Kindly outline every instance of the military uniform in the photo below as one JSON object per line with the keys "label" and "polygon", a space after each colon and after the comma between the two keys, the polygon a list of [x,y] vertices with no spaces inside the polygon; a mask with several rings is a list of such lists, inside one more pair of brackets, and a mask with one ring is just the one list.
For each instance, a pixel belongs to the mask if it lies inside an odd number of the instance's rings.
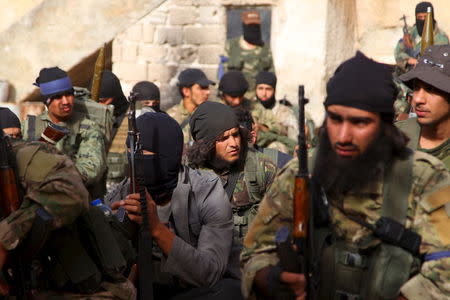
{"label": "military uniform", "polygon": [[251,100],[254,96],[256,75],[261,71],[267,71],[274,72],[274,68],[271,50],[267,43],[263,46],[255,46],[255,48],[250,50],[245,49],[241,46],[244,42],[243,36],[227,40],[225,47],[225,54],[228,58],[228,61],[224,63],[226,70],[237,70],[242,71],[249,84],[249,89],[245,96]]}
{"label": "military uniform", "polygon": [[[417,58],[420,53],[421,47],[421,38],[418,32],[416,25],[408,28],[408,32],[410,33],[411,37],[411,41],[413,45],[413,49],[410,50],[406,48],[404,44],[403,39],[400,39],[395,48],[394,54],[397,65],[400,69],[402,73],[409,71],[411,68],[411,66],[407,64],[408,58]],[[433,40],[435,45],[444,45],[449,44],[449,39],[445,32],[443,31],[436,25],[434,29],[434,36]]]}
{"label": "military uniform", "polygon": [[126,141],[128,133],[128,121],[125,116],[121,121],[114,124],[114,126],[117,126],[115,132],[115,136],[114,136],[106,158],[108,170],[107,171],[107,175],[106,186],[107,192],[110,192],[116,184],[120,183],[128,174],[126,173],[128,165],[127,150]]}
{"label": "military uniform", "polygon": [[430,149],[426,149],[420,148],[419,144],[420,134],[420,126],[418,122],[417,123],[417,118],[410,118],[403,121],[396,122],[395,125],[400,129],[406,133],[410,140],[409,139],[408,147],[412,149],[422,151],[434,156],[443,161],[447,168],[450,170],[450,138],[448,139],[440,145],[434,148]]}
{"label": "military uniform", "polygon": [[[97,183],[103,175],[106,167],[105,160],[105,138],[99,127],[95,122],[85,118],[80,114],[74,112],[69,120],[56,124],[70,129],[70,134],[64,137],[56,144],[56,148],[74,160],[76,166],[81,175],[86,186],[91,187]],[[44,130],[51,121],[47,111],[36,117],[28,115],[28,119],[24,122],[22,130],[24,140],[31,141],[38,140]]]}
{"label": "military uniform", "polygon": [[188,144],[192,139],[190,135],[189,119],[191,115],[184,107],[183,102],[182,100],[178,105],[175,105],[168,110],[167,114],[177,121],[180,125],[183,133],[184,141],[185,144]]}
{"label": "military uniform", "polygon": [[[447,208],[450,204],[450,175],[443,164],[435,158],[422,152],[415,152],[411,158],[412,166],[412,188],[407,190],[406,227],[421,235],[420,254],[428,254],[450,249],[450,239],[448,231],[450,216]],[[243,265],[243,292],[245,297],[252,295],[252,289],[255,273],[263,268],[276,265],[279,261],[276,251],[275,235],[283,226],[292,230],[293,198],[294,181],[298,166],[298,159],[290,162],[278,175],[261,204],[257,215],[244,240],[244,250],[241,257]],[[381,177],[373,187],[357,193],[351,191],[345,195],[328,198],[330,219],[331,223],[329,227],[335,239],[354,249],[360,249],[360,253],[370,253],[370,249],[377,248],[381,242],[374,237],[371,231],[348,218],[335,204],[339,203],[350,215],[357,216],[372,225],[379,219],[383,205],[384,191],[384,185],[398,184],[397,179],[392,180],[396,182],[385,182]],[[408,281],[400,287],[402,293],[408,300],[421,299],[447,299],[450,295],[450,289],[448,283],[450,279],[450,256],[439,259],[426,261],[421,265],[419,273],[415,274],[412,260],[408,261],[403,280]],[[388,281],[392,280],[391,275],[399,276],[394,270],[384,270],[380,278]],[[363,268],[364,259],[356,255],[353,262]],[[339,282],[341,278],[330,278],[322,284],[332,284]],[[392,299],[396,299],[398,288],[390,291]],[[350,286],[359,286],[356,282],[349,281]],[[324,266],[327,270],[333,270],[332,265]],[[370,279],[362,285],[374,284]],[[396,267],[403,266],[401,262]]]}
{"label": "military uniform", "polygon": [[[73,234],[66,235],[73,230],[77,220],[88,213],[88,199],[89,195],[83,184],[82,178],[69,157],[63,155],[54,147],[42,142],[25,143],[21,141],[12,141],[17,167],[17,176],[20,180],[20,185],[24,192],[23,200],[19,209],[13,212],[0,222],[0,241],[6,250],[15,250],[30,234],[39,208],[43,208],[53,218],[49,229],[52,233],[39,253],[33,253],[33,270],[27,268],[25,272],[33,272],[35,281],[31,281],[31,289],[33,289],[33,296],[39,299],[119,299],[128,300],[135,299],[135,290],[131,283],[123,278],[122,282],[113,282],[102,281],[101,273],[96,273],[97,277],[84,278],[86,269],[79,267],[85,264],[92,264],[92,260],[84,261],[84,253],[76,252],[77,257],[74,256],[68,259],[79,264],[72,267],[70,271],[64,268],[65,264],[60,261],[61,257],[65,257],[62,244],[56,247],[58,239],[64,236],[69,238],[71,242],[80,245],[75,242]],[[101,284],[94,289],[82,294],[73,291],[74,286],[65,283],[80,283],[81,281]],[[40,272],[35,270],[38,265],[42,268]],[[89,230],[85,230],[82,234],[89,235]],[[43,255],[39,255],[42,251],[46,251]],[[57,286],[63,281],[64,285]],[[55,262],[58,267],[54,268]],[[101,215],[104,213],[96,211]]]}
{"label": "military uniform", "polygon": [[[242,249],[243,238],[247,232],[249,226],[256,215],[259,205],[275,176],[277,168],[271,160],[263,154],[250,147],[247,153],[243,169],[239,170],[228,170],[223,174],[218,174],[221,179],[225,189],[230,195],[232,191],[231,202],[233,210],[233,221],[234,225],[233,240],[233,245],[228,265],[228,272],[230,277],[240,278],[239,263],[239,255]],[[233,187],[227,187],[235,180],[236,180],[233,191],[228,190]],[[231,179],[236,175],[237,179]]]}

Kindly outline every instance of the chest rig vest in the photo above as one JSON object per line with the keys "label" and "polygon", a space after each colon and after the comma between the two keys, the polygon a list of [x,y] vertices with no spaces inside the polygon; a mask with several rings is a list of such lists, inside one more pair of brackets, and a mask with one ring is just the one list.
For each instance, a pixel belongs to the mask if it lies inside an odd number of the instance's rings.
{"label": "chest rig vest", "polygon": [[361,219],[347,214],[341,206],[339,210],[349,219],[372,231],[371,237],[379,242],[370,247],[363,249],[337,238],[329,226],[314,226],[314,248],[320,253],[316,259],[318,272],[314,278],[316,279],[314,283],[317,293],[316,299],[333,300],[377,300],[394,299],[398,297],[400,288],[420,267],[418,252],[421,240],[420,236],[405,227],[408,205],[408,197],[412,184],[412,154],[408,159],[396,161],[384,179],[383,198],[380,219],[373,225],[367,223]]}

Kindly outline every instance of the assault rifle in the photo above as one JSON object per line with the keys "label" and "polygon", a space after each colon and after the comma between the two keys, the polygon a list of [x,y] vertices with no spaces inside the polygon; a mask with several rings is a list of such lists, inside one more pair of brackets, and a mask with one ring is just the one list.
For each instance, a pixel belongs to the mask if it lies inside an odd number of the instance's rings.
{"label": "assault rifle", "polygon": [[[30,278],[31,270],[30,265],[31,259],[37,254],[44,244],[50,231],[53,220],[52,216],[41,207],[36,210],[36,215],[31,229],[27,237],[19,247],[10,254],[8,252],[9,260],[9,264],[2,266],[5,271],[3,274],[8,283],[4,282],[0,283],[4,289],[9,289],[9,294],[19,300],[29,299],[30,291],[31,293]],[[16,173],[16,162],[8,136],[4,135],[3,131],[0,128],[0,214],[2,218],[6,218],[12,213],[20,208],[22,198]],[[11,285],[11,289],[6,285]]]}
{"label": "assault rifle", "polygon": [[399,19],[402,20],[403,20],[404,24],[403,29],[403,42],[406,48],[409,49],[413,49],[413,46],[410,33],[409,34],[408,27],[406,21],[406,17],[404,14],[403,17]]}
{"label": "assault rifle", "polygon": [[53,123],[49,123],[49,124],[45,129],[41,135],[40,139],[38,140],[40,141],[48,143],[52,145],[56,145],[57,142],[70,133],[69,129],[66,128],[55,124]]}
{"label": "assault rifle", "polygon": [[139,192],[140,196],[141,209],[142,213],[142,223],[140,227],[138,239],[138,262],[139,284],[138,296],[140,300],[149,300],[153,299],[153,289],[152,280],[153,276],[152,271],[152,263],[151,250],[153,245],[152,241],[152,237],[149,230],[149,223],[147,210],[146,193],[144,185],[144,175],[143,164],[141,163],[136,164],[136,161],[142,161],[142,152],[140,140],[140,135],[136,125],[136,119],[135,108],[137,93],[131,92],[128,98],[130,105],[128,116],[128,135],[130,147],[130,193],[134,193]]}
{"label": "assault rifle", "polygon": [[[293,241],[289,241],[286,237],[282,237],[282,234],[276,237],[277,241],[278,252],[281,267],[285,271],[304,274],[307,282],[306,293],[307,291],[307,299],[315,299],[315,292],[312,275],[313,273],[313,241],[311,236],[312,232],[309,232],[312,222],[312,202],[310,196],[310,183],[307,162],[307,147],[305,125],[305,106],[308,101],[304,96],[304,86],[300,84],[298,93],[299,109],[299,128],[298,145],[299,147],[297,151],[298,157],[299,168],[295,178],[295,184],[293,194],[294,203],[293,204]],[[293,294],[279,293],[277,299],[295,299]],[[297,254],[293,249],[293,243],[297,248]]]}

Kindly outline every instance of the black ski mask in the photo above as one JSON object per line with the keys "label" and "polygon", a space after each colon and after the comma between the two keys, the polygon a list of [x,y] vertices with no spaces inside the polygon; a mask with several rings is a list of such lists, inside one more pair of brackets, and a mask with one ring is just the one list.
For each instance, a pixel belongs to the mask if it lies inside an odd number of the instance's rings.
{"label": "black ski mask", "polygon": [[249,24],[247,25],[243,24],[243,34],[244,40],[251,44],[259,46],[263,46],[265,44],[264,43],[261,36],[261,28],[260,24]]}
{"label": "black ski mask", "polygon": [[416,27],[419,35],[422,36],[425,20],[421,20],[417,19],[417,14],[420,13],[426,13],[428,7],[431,7],[433,22],[433,28],[435,28],[436,20],[435,22],[434,15],[434,10],[433,5],[429,2],[420,2],[420,3],[416,5],[415,13],[416,17]]}
{"label": "black ski mask", "polygon": [[[140,155],[134,160],[137,168],[142,167],[144,180],[144,184],[154,201],[158,204],[167,201],[167,195],[170,195],[177,185],[178,176],[181,166],[181,161],[183,146],[183,135],[180,127],[176,121],[166,114],[162,113],[147,112],[136,119],[136,124],[140,134],[140,139],[142,150],[146,150],[155,153],[152,155]],[[127,145],[129,148],[129,139],[127,139]]]}

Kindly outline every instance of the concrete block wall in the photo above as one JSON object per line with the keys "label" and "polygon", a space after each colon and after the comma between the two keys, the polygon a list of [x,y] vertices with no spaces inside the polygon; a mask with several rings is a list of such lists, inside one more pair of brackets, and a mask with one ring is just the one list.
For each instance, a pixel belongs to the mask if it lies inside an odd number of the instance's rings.
{"label": "concrete block wall", "polygon": [[[113,71],[120,79],[125,93],[127,96],[135,83],[144,80],[150,80],[159,86],[161,91],[161,106],[165,109],[176,103],[180,100],[176,86],[178,74],[183,70],[190,67],[202,69],[212,81],[217,81],[217,73],[219,57],[223,52],[226,36],[226,25],[225,7],[221,5],[220,1],[196,0],[168,0],[142,19],[118,35],[113,42]],[[212,88],[212,95],[216,95],[216,89]]]}

